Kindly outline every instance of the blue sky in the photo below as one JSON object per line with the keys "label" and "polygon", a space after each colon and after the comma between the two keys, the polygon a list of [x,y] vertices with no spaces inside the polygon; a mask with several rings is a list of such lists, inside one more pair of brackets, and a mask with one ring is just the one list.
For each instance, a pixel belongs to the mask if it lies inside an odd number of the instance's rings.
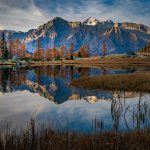
{"label": "blue sky", "polygon": [[58,16],[70,21],[78,20],[79,21],[83,21],[90,17],[92,17],[101,20],[106,20],[110,19],[114,21],[115,22],[120,22],[124,21],[140,23],[150,26],[150,0],[0,0],[0,29],[8,29],[26,31],[32,28],[36,28],[40,25],[47,22],[48,21],[57,16]]}

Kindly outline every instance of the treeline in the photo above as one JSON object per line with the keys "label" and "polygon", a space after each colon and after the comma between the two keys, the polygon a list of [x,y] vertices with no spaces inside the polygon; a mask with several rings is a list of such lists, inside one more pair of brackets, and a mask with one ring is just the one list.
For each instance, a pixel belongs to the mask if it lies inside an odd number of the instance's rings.
{"label": "treeline", "polygon": [[[61,66],[53,66],[49,65],[51,66],[42,66],[33,68],[33,72],[35,79],[34,77],[34,82],[40,84],[38,85],[44,86],[43,83],[44,80],[49,81],[45,83],[47,91],[50,87],[49,85],[50,83],[49,78],[52,77],[54,78],[54,81],[58,76],[60,77],[64,80],[69,76],[70,81],[67,83],[69,83],[77,77],[75,76],[81,76],[85,77],[88,76],[89,69],[87,68],[82,68],[82,69],[74,67],[66,66],[67,67]],[[0,92],[4,93],[11,92],[12,92],[14,88],[18,88],[21,84],[25,84],[26,81],[28,76],[28,70],[25,68],[20,68],[17,70],[15,70],[6,68],[4,69],[0,69]],[[43,77],[44,75],[44,79]]]}
{"label": "treeline", "polygon": [[139,50],[139,52],[144,53],[150,53],[150,44],[148,45],[143,48]]}
{"label": "treeline", "polygon": [[27,70],[23,69],[16,70],[4,68],[5,69],[0,69],[0,92],[4,93],[8,92],[12,92],[14,88],[17,88],[18,87],[26,81],[27,77]]}
{"label": "treeline", "polygon": [[15,57],[18,58],[25,58],[29,55],[27,55],[27,50],[26,45],[25,43],[20,41],[19,39],[13,40],[10,39],[10,41],[9,39],[7,43],[5,37],[5,36],[6,35],[2,34],[2,38],[0,40],[0,58],[3,59],[11,59]]}
{"label": "treeline", "polygon": [[[55,60],[70,59],[72,60],[76,58],[85,58],[90,57],[89,51],[90,49],[89,45],[84,45],[80,47],[78,51],[75,50],[75,48],[74,43],[71,43],[68,49],[63,45],[58,48],[54,46],[53,48],[47,48],[45,52],[41,45],[39,38],[37,41],[36,49],[34,50],[33,57],[36,60],[45,60],[50,61]],[[107,46],[105,42],[103,42],[102,49],[100,52],[102,55],[102,56],[106,56],[107,54]]]}
{"label": "treeline", "polygon": [[26,44],[22,42],[18,39],[14,40],[10,40],[9,42],[8,49],[8,55],[9,53],[8,58],[14,58],[12,57],[16,56],[20,58],[25,58],[27,55],[27,51]]}
{"label": "treeline", "polygon": [[47,48],[45,51],[42,47],[39,38],[37,41],[36,49],[34,50],[33,57],[36,60],[45,60],[50,61],[55,60],[70,59],[74,59],[76,57],[83,57],[81,58],[89,57],[89,46],[87,45],[81,46],[78,52],[74,50],[76,49],[75,48],[74,43],[71,43],[68,49],[63,45],[58,48],[54,46],[53,48]]}
{"label": "treeline", "polygon": [[[12,59],[16,59],[21,58],[25,59],[26,58],[30,58],[35,60],[48,61],[59,60],[68,59],[83,58],[90,57],[89,50],[90,50],[89,45],[84,45],[80,47],[78,51],[76,50],[75,49],[74,43],[71,43],[68,49],[65,45],[63,45],[58,48],[55,46],[52,48],[47,47],[47,48],[48,49],[44,50],[41,45],[40,39],[37,39],[36,45],[36,49],[34,50],[33,55],[29,54],[27,51],[26,44],[18,39],[14,40],[10,39],[6,41],[4,33],[3,33],[1,38],[0,41],[0,59],[5,59],[3,60]],[[107,53],[107,47],[105,41],[102,46],[102,50],[100,50],[100,52],[104,57]]]}
{"label": "treeline", "polygon": [[3,33],[2,36],[0,40],[0,59],[4,59],[4,60],[16,58],[31,58],[36,60],[40,60],[44,61],[45,60],[50,61],[54,60],[67,59],[73,59],[76,57],[81,57],[86,58],[84,57],[89,57],[89,48],[87,45],[81,46],[78,52],[75,52],[74,44],[72,42],[70,45],[69,49],[68,49],[64,46],[63,45],[58,48],[55,47],[55,46],[52,48],[48,48],[45,50],[42,48],[40,40],[38,39],[36,44],[36,48],[33,53],[33,55],[28,54],[27,51],[26,44],[18,39],[14,40],[11,39],[6,42],[5,36]]}
{"label": "treeline", "polygon": [[7,42],[6,42],[4,33],[3,33],[1,38],[0,41],[0,59],[8,59],[8,55]]}

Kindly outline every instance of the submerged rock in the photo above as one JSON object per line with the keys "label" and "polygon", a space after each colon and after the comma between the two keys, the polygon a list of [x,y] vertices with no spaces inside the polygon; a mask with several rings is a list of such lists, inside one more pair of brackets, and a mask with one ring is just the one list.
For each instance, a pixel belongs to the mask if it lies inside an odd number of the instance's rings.
{"label": "submerged rock", "polygon": [[76,94],[72,94],[69,98],[69,100],[80,100],[80,95]]}
{"label": "submerged rock", "polygon": [[98,100],[96,96],[88,96],[84,97],[85,100],[91,104],[95,103],[96,101],[97,103],[97,99]]}

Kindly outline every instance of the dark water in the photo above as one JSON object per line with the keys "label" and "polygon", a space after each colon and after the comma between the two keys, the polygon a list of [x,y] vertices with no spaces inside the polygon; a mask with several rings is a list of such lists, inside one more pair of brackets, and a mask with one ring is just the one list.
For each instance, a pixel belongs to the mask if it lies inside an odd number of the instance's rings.
{"label": "dark water", "polygon": [[116,92],[97,90],[79,89],[71,86],[70,84],[72,80],[77,80],[80,78],[90,76],[98,76],[106,74],[121,74],[132,73],[136,70],[128,69],[130,70],[118,70],[86,68],[69,67],[59,66],[49,66],[45,67],[39,67],[28,69],[0,69],[0,125],[2,126],[8,123],[11,128],[23,127],[27,125],[31,118],[33,118],[39,122],[46,124],[50,123],[54,128],[58,128],[63,130],[76,131],[86,133],[98,131],[102,130],[103,131],[115,130],[120,131],[126,131],[139,128],[143,128],[149,126],[150,112],[150,108],[149,104],[150,100],[150,95],[148,94],[127,92]]}

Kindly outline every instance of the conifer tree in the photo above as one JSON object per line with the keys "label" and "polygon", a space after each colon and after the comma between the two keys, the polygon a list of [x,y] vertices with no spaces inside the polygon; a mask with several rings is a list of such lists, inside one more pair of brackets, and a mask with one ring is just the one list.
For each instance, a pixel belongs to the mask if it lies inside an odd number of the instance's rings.
{"label": "conifer tree", "polygon": [[2,38],[0,42],[0,51],[2,59],[7,60],[8,58],[8,53],[7,44],[5,39],[5,35],[6,34],[2,33]]}
{"label": "conifer tree", "polygon": [[102,51],[102,55],[105,56],[106,56],[107,51],[107,47],[105,42],[103,42]]}
{"label": "conifer tree", "polygon": [[73,41],[70,45],[70,48],[69,49],[71,54],[70,59],[73,59],[73,53],[74,49],[74,45]]}

